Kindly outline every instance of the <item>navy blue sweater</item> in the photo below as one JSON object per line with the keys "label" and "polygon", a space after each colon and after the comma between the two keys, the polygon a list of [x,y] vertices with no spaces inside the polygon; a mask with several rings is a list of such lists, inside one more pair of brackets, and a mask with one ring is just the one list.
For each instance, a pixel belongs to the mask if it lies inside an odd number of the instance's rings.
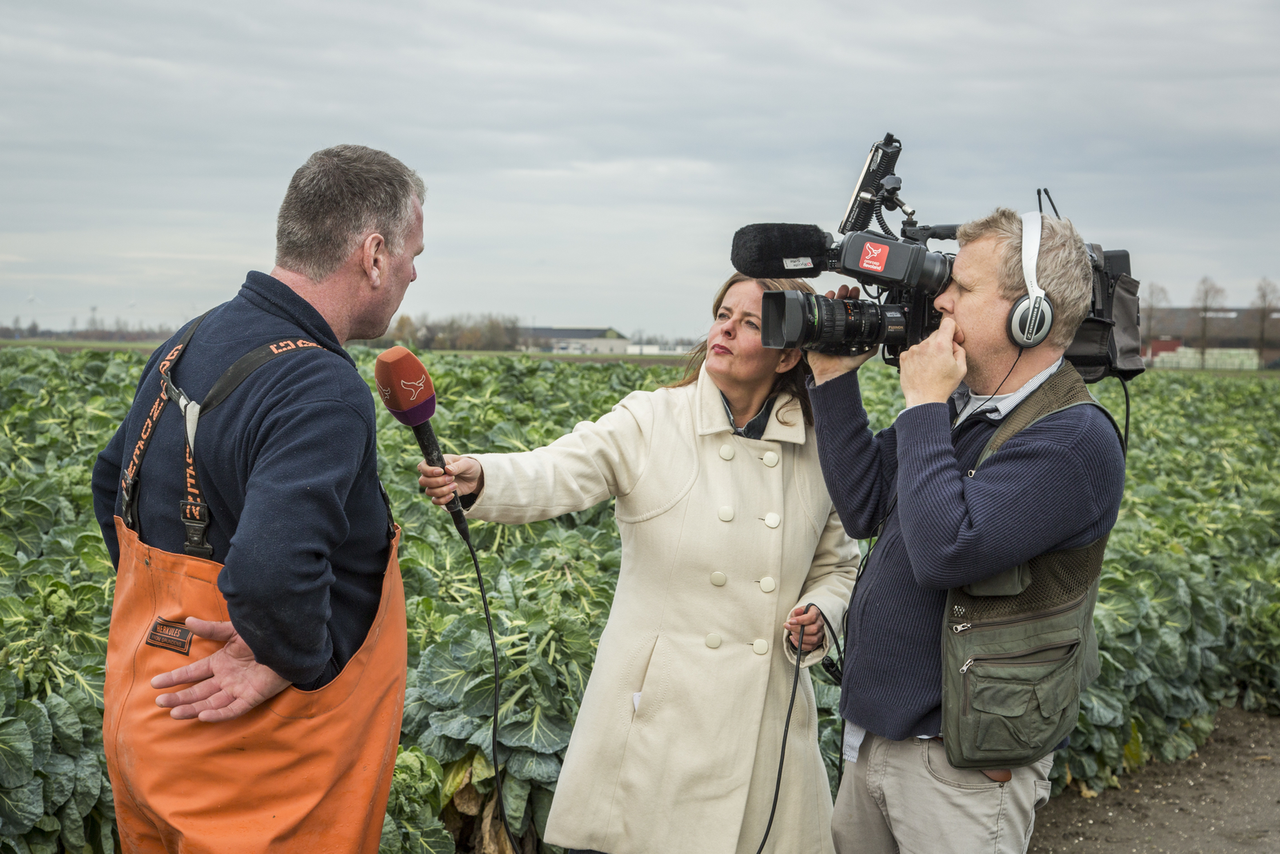
{"label": "navy blue sweater", "polygon": [[882,737],[896,740],[941,732],[941,636],[947,590],[987,578],[1045,552],[1083,546],[1102,536],[1114,525],[1123,492],[1124,460],[1119,440],[1109,418],[1094,406],[1079,406],[1051,415],[1018,433],[967,477],[1000,422],[972,415],[953,432],[950,425],[955,413],[949,404],[929,403],[902,412],[892,427],[872,435],[855,371],[810,389],[821,466],[832,500],[850,537],[869,538],[887,512],[884,529],[855,588],[848,613],[841,709],[843,717]]}
{"label": "navy blue sweater", "polygon": [[[360,647],[376,614],[389,547],[388,516],[377,475],[374,404],[368,387],[318,311],[284,284],[265,274],[251,271],[237,297],[208,314],[173,371],[174,382],[196,401],[202,401],[215,380],[240,356],[265,343],[302,335],[327,348],[296,351],[265,363],[216,408],[200,418],[194,452],[197,473],[212,519],[207,535],[215,560],[225,565],[217,580],[233,624],[261,662],[301,688],[314,689],[330,682]],[[140,537],[148,545],[177,554],[183,552],[184,530],[178,514],[185,487],[183,429],[179,409],[172,401],[162,414],[140,472],[138,510]],[[130,414],[95,464],[93,479],[95,512],[113,560],[118,566],[119,548],[112,518],[120,513],[119,490],[122,462],[138,440],[141,424],[160,390],[156,363],[175,345],[182,331],[153,354],[145,369]]]}

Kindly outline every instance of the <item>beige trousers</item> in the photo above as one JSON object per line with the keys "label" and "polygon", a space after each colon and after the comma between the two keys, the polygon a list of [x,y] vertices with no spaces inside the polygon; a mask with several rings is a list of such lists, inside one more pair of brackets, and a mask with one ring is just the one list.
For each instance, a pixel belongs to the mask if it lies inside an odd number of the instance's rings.
{"label": "beige trousers", "polygon": [[1051,786],[1047,778],[1053,764],[1053,754],[1030,766],[1012,769],[1012,779],[1006,783],[991,782],[981,771],[952,768],[940,741],[911,738],[896,742],[868,733],[861,747],[857,763],[846,763],[842,782],[835,805],[832,826],[836,854],[1026,854],[1037,809],[1049,800]]}

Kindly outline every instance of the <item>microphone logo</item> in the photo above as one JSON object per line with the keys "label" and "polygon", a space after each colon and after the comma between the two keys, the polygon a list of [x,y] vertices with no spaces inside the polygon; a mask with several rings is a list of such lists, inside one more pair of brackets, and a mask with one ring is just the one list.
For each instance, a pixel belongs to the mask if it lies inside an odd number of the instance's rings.
{"label": "microphone logo", "polygon": [[411,401],[416,400],[417,395],[423,391],[426,379],[425,375],[415,382],[401,380],[402,387],[411,392],[410,397]]}
{"label": "microphone logo", "polygon": [[375,383],[377,386],[380,396],[385,404],[389,400],[392,389],[388,387],[384,387],[375,379]]}

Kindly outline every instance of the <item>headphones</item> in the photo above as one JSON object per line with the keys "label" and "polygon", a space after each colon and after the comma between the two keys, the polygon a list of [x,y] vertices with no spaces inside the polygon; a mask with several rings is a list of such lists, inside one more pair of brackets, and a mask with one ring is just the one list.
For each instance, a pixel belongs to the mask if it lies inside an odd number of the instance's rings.
{"label": "headphones", "polygon": [[1027,294],[1015,302],[1008,315],[1007,334],[1012,343],[1021,348],[1032,348],[1043,342],[1050,332],[1054,315],[1053,308],[1044,291],[1038,284],[1036,274],[1042,224],[1041,214],[1037,212],[1023,213],[1022,218],[1022,261]]}

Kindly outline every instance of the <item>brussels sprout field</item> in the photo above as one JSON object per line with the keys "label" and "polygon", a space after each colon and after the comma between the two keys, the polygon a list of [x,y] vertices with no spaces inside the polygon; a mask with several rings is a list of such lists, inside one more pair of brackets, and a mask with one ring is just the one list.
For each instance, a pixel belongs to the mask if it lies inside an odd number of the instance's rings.
{"label": "brussels sprout field", "polygon": [[[1162,371],[1133,382],[1133,419],[1125,501],[1108,547],[1096,620],[1103,662],[1102,678],[1086,693],[1070,749],[1059,754],[1053,772],[1055,792],[1069,786],[1084,792],[1117,785],[1119,776],[1150,761],[1183,760],[1204,741],[1220,703],[1280,713],[1280,381],[1261,374],[1233,376]],[[502,770],[506,812],[513,829],[535,848],[615,586],[620,547],[610,504],[529,526],[472,525],[497,630],[503,670],[498,757],[490,755],[493,671],[471,560],[444,513],[417,496],[414,467],[420,456],[411,434],[380,411],[380,470],[404,533],[401,555],[409,613],[409,674],[401,744],[383,835],[383,852],[499,851],[494,764]],[[112,851],[113,812],[100,739],[102,675],[113,574],[92,513],[89,477],[94,458],[130,404],[145,354],[8,348],[0,352],[0,837],[0,852]],[[581,420],[598,417],[629,391],[671,383],[678,369],[622,363],[603,365],[510,358],[427,356],[441,406],[432,423],[446,451],[520,451],[550,442]],[[882,365],[868,365],[864,386],[874,425],[887,425],[901,403],[894,373]],[[838,757],[837,687],[819,683],[816,696],[827,721],[820,738],[830,764]],[[1106,381],[1093,389],[1121,420],[1124,404],[1118,383]],[[374,351],[353,353],[371,385]]]}

